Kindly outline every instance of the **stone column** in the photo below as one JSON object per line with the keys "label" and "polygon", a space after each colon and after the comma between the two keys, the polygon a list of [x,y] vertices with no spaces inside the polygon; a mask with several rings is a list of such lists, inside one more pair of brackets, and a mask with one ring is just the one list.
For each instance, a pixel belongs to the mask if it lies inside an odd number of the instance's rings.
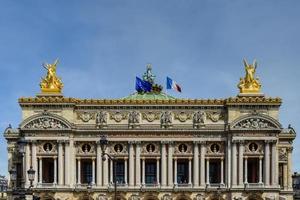
{"label": "stone column", "polygon": [[98,140],[97,145],[97,154],[96,161],[97,171],[96,180],[97,186],[102,186],[102,153],[100,143]]}
{"label": "stone column", "polygon": [[270,175],[269,177],[270,173],[270,152],[269,141],[265,141],[265,145],[264,160],[264,182],[265,186],[269,186],[270,182]]}
{"label": "stone column", "polygon": [[69,173],[70,186],[73,187],[76,183],[76,165],[77,167],[76,158],[76,152],[73,138],[70,138],[69,143],[70,141],[69,146],[69,155],[70,159],[69,160],[69,164],[66,166],[69,166],[69,168],[67,168],[67,173]]}
{"label": "stone column", "polygon": [[42,159],[43,158],[39,157],[39,184],[42,184],[43,180],[43,179],[42,176],[43,178],[42,167]]}
{"label": "stone column", "polygon": [[58,183],[59,185],[63,185],[63,169],[64,171],[63,164],[63,150],[62,141],[58,141]]}
{"label": "stone column", "polygon": [[[103,186],[107,187],[109,184],[109,159],[107,155],[104,155],[105,159],[102,164],[103,164]],[[107,148],[106,151],[107,153]]]}
{"label": "stone column", "polygon": [[283,166],[283,185],[285,190],[287,190],[288,186],[288,169],[287,165],[288,167],[287,163],[284,163]]}
{"label": "stone column", "polygon": [[174,185],[176,186],[178,184],[177,179],[177,159],[175,156],[174,161]]}
{"label": "stone column", "polygon": [[52,159],[54,159],[54,180],[53,184],[56,185],[57,183],[57,157],[56,156]]}
{"label": "stone column", "polygon": [[259,157],[259,183],[262,184],[263,183],[262,180],[262,157]]}
{"label": "stone column", "polygon": [[166,155],[166,145],[163,141],[162,143],[161,154],[161,184],[162,186],[166,186],[167,184],[167,170]]}
{"label": "stone column", "polygon": [[239,179],[239,186],[242,186],[243,184],[243,167],[244,169],[243,164],[244,160],[243,162],[244,146],[244,141],[240,141],[239,146],[239,171],[238,169],[239,173],[239,177],[238,175]]}
{"label": "stone column", "polygon": [[38,181],[37,182],[38,172],[37,157],[36,145],[36,141],[32,141],[32,147],[31,145],[32,149],[32,153],[31,157],[32,155],[31,160],[33,169],[36,171],[36,176],[33,182],[33,185],[36,185]]}
{"label": "stone column", "polygon": [[207,158],[206,161],[206,175],[207,179],[206,180],[206,184],[209,185],[210,183],[209,177],[210,179],[209,170],[209,158]]}
{"label": "stone column", "polygon": [[27,170],[29,170],[31,164],[30,163],[30,145],[28,141],[25,146],[25,158],[24,173],[25,183],[25,187],[28,188],[30,184],[28,177]]}
{"label": "stone column", "polygon": [[288,149],[287,147],[288,159],[288,172],[287,170],[288,180],[287,178],[288,182],[288,188],[289,190],[293,190],[293,182],[292,178],[293,172],[292,159],[292,155],[293,147],[289,147]]}
{"label": "stone column", "polygon": [[236,141],[232,141],[232,172],[231,170],[232,174],[232,186],[236,186],[237,184],[237,164],[236,166],[237,162],[236,164],[237,160],[236,147]]}
{"label": "stone column", "polygon": [[134,176],[135,178],[134,171],[134,153],[133,142],[129,142],[129,186],[134,186]]}
{"label": "stone column", "polygon": [[168,145],[168,186],[173,186],[173,147],[171,141]]}
{"label": "stone column", "polygon": [[199,185],[199,146],[198,142],[194,142],[194,153],[193,157],[194,155],[193,162],[193,183],[194,187],[198,187]]}
{"label": "stone column", "polygon": [[271,151],[272,157],[271,171],[272,177],[271,175],[272,179],[272,186],[278,186],[278,176],[279,176],[277,172],[278,172],[278,167],[277,156],[278,158],[277,153],[276,144],[276,140],[272,142],[272,153]]}
{"label": "stone column", "polygon": [[245,159],[244,163],[245,161],[245,169],[244,182],[246,184],[248,184],[248,179],[247,181],[248,175],[248,168],[247,164],[248,158],[246,155]]}
{"label": "stone column", "polygon": [[205,187],[205,158],[206,144],[203,140],[201,143],[200,141],[201,146],[200,161],[200,185],[201,187]]}
{"label": "stone column", "polygon": [[110,183],[114,183],[113,176],[113,161],[111,160],[109,160],[110,164],[110,173],[109,171],[110,177]]}
{"label": "stone column", "polygon": [[77,183],[78,185],[81,184],[81,163],[80,158],[77,158]]}
{"label": "stone column", "polygon": [[126,186],[128,183],[128,178],[127,173],[128,169],[127,164],[128,166],[128,161],[127,163],[128,158],[126,158],[128,157],[124,158],[124,181]]}
{"label": "stone column", "polygon": [[188,184],[191,185],[192,185],[192,158],[189,158],[189,164],[188,162],[189,166],[189,173],[188,176],[189,174],[188,180]]}
{"label": "stone column", "polygon": [[228,187],[230,188],[231,186],[231,141],[228,137],[227,146],[226,160],[226,164],[225,166],[226,170],[226,174],[227,186]]}
{"label": "stone column", "polygon": [[95,158],[92,158],[92,183],[90,184],[94,185],[95,183]]}
{"label": "stone column", "polygon": [[221,183],[220,181],[221,185],[224,185],[224,158],[221,158]]}
{"label": "stone column", "polygon": [[65,185],[70,185],[70,175],[69,177],[70,171],[70,152],[69,141],[65,141],[65,157],[64,166],[65,174],[64,172],[65,178]]}
{"label": "stone column", "polygon": [[144,187],[145,183],[145,159],[143,156],[142,161],[142,184]]}
{"label": "stone column", "polygon": [[136,186],[140,186],[141,184],[141,170],[140,172],[141,168],[140,163],[141,163],[140,158],[140,143],[137,142],[136,145],[136,164],[135,162],[136,166],[135,168],[136,170]]}
{"label": "stone column", "polygon": [[157,158],[156,167],[156,179],[157,185],[160,185],[160,167],[159,158]]}

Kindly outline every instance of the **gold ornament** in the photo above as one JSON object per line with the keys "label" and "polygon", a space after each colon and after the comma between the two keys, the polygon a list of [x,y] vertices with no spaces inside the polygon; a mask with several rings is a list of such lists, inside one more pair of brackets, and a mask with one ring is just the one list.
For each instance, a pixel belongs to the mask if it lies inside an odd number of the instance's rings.
{"label": "gold ornament", "polygon": [[240,78],[240,83],[239,81],[238,88],[240,89],[240,93],[243,94],[258,94],[260,93],[261,85],[259,80],[256,76],[255,78],[256,67],[257,69],[257,63],[255,59],[252,65],[250,63],[250,66],[244,58],[243,62],[245,67],[245,70],[246,74],[244,78]]}
{"label": "gold ornament", "polygon": [[58,59],[57,58],[53,64],[43,64],[43,67],[47,70],[47,74],[45,78],[42,78],[42,80],[40,84],[41,91],[42,93],[55,94],[60,94],[62,90],[63,86],[63,84],[61,80],[56,74],[56,68],[58,63]]}

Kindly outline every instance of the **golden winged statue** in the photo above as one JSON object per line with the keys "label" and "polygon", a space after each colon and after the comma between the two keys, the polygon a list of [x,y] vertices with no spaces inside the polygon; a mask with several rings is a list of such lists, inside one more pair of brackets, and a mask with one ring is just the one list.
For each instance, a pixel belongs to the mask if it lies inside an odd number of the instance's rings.
{"label": "golden winged statue", "polygon": [[56,74],[56,68],[58,63],[58,59],[57,58],[53,64],[46,64],[48,63],[43,64],[43,67],[47,70],[47,74],[46,77],[42,78],[40,85],[40,86],[42,93],[61,93],[63,86],[63,84],[61,80]]}
{"label": "golden winged statue", "polygon": [[240,83],[239,81],[238,88],[240,89],[240,93],[243,94],[258,94],[260,93],[261,85],[259,80],[256,76],[255,78],[256,67],[257,69],[257,63],[255,59],[253,63],[254,64],[248,64],[246,60],[244,59],[243,61],[245,69],[246,74],[244,78],[240,78]]}

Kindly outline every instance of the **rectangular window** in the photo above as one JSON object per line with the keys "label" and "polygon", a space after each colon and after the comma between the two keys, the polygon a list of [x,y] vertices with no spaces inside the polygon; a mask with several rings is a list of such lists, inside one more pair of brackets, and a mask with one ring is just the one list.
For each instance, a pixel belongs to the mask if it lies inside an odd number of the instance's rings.
{"label": "rectangular window", "polygon": [[219,159],[212,159],[210,160],[209,161],[209,179],[210,183],[215,184],[219,184],[221,181],[221,160]]}
{"label": "rectangular window", "polygon": [[259,181],[259,159],[257,158],[249,158],[247,163],[248,169],[247,168],[248,172],[248,182],[251,183],[258,183]]}
{"label": "rectangular window", "polygon": [[43,158],[42,161],[42,182],[45,183],[53,183],[54,181],[54,162],[53,158]]}
{"label": "rectangular window", "polygon": [[85,159],[81,160],[81,183],[86,184],[90,184],[92,181],[92,160],[88,159]]}
{"label": "rectangular window", "polygon": [[125,167],[124,160],[117,160],[116,162],[115,160],[116,167],[115,165],[116,169],[116,179],[118,184],[124,184],[125,182]]}
{"label": "rectangular window", "polygon": [[156,176],[156,161],[154,160],[145,160],[145,183],[148,184],[155,184],[157,183]]}
{"label": "rectangular window", "polygon": [[188,160],[184,159],[185,160],[178,160],[177,163],[177,183],[180,184],[188,184],[188,179],[189,169]]}

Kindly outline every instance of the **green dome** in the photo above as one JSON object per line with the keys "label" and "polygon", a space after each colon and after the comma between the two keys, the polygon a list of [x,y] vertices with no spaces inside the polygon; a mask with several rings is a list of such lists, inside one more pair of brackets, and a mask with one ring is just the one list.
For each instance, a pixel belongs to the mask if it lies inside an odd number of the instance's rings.
{"label": "green dome", "polygon": [[130,100],[171,100],[176,99],[176,98],[161,92],[162,93],[156,93],[152,92],[146,93],[141,93],[135,92],[137,93],[134,93],[126,97],[125,97],[121,99]]}

